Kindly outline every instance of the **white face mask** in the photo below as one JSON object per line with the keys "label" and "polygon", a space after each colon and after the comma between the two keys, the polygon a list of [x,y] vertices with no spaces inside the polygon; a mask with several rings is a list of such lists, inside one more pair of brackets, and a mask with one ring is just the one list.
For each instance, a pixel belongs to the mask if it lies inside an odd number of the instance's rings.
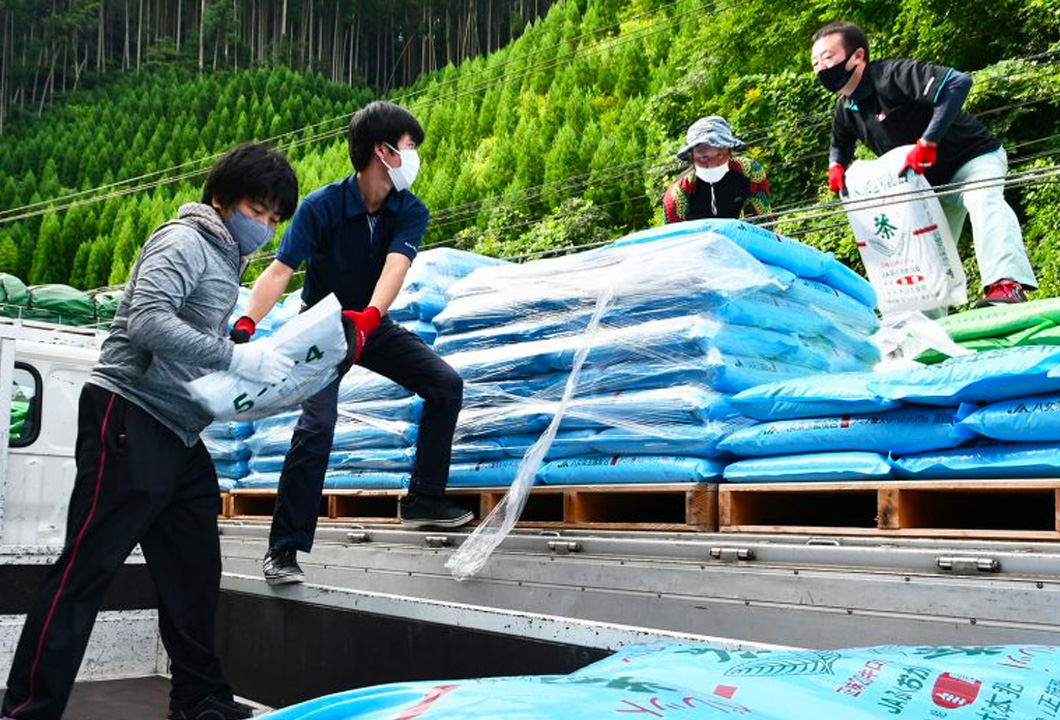
{"label": "white face mask", "polygon": [[421,164],[419,156],[415,149],[398,150],[387,143],[387,147],[400,154],[402,165],[396,168],[390,166],[383,160],[383,164],[387,167],[389,176],[396,190],[400,191],[407,190],[414,182],[418,174]]}
{"label": "white face mask", "polygon": [[701,180],[710,184],[714,184],[718,182],[726,175],[729,170],[728,162],[719,166],[711,168],[695,167],[696,176]]}

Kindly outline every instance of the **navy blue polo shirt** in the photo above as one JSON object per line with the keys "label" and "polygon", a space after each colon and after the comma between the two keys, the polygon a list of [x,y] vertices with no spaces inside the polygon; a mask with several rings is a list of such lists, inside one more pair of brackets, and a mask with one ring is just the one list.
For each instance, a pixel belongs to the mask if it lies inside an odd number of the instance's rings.
{"label": "navy blue polo shirt", "polygon": [[277,260],[296,270],[305,262],[306,270],[302,299],[310,307],[331,293],[335,294],[344,309],[361,311],[369,302],[389,253],[399,253],[414,261],[429,220],[429,213],[424,204],[408,191],[391,191],[379,212],[372,216],[368,214],[356,182],[356,174],[309,193],[299,205],[286,231],[276,255]]}

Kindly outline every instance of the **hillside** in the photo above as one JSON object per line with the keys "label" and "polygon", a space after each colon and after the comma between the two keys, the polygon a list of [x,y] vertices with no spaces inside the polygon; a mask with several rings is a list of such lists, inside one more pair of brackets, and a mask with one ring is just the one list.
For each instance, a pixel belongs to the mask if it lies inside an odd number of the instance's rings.
{"label": "hillside", "polygon": [[[428,244],[445,243],[507,257],[593,243],[659,221],[661,191],[681,169],[671,155],[696,117],[714,113],[728,116],[751,153],[767,165],[776,208],[791,210],[829,201],[824,180],[831,100],[809,70],[809,38],[815,28],[839,16],[861,23],[868,30],[874,56],[905,55],[971,70],[977,82],[968,105],[1006,142],[1013,172],[1054,165],[1060,152],[1060,12],[1047,0],[881,0],[838,4],[748,0],[739,4],[696,0],[562,0],[504,49],[425,76],[390,96],[414,110],[428,131],[421,150],[425,164],[415,188],[433,212]],[[207,154],[239,139],[263,138],[327,118],[338,118],[281,143],[292,153],[304,192],[350,172],[342,134],[343,116],[368,98],[367,94],[284,70],[255,70],[198,78],[168,70],[152,78],[131,79],[108,93],[118,108],[102,103],[102,96],[62,107],[0,146],[0,167],[19,168],[13,177],[0,178],[0,208],[54,196],[56,187],[86,187],[200,157],[198,141],[209,139],[211,122],[218,130],[212,144],[201,143]],[[0,269],[14,268],[31,282],[67,278],[80,287],[119,282],[151,225],[171,213],[180,198],[194,196],[190,183],[175,195],[171,185],[50,216],[40,222],[0,224]],[[1055,184],[1037,183],[1014,191],[1044,291],[1060,292],[1060,191]],[[857,262],[843,217],[807,219],[807,212],[782,215],[778,229]],[[301,102],[303,113],[285,114],[290,102]],[[122,127],[145,114],[142,130]],[[269,260],[266,253],[251,271],[251,278]],[[153,81],[162,98],[148,102]],[[81,125],[60,119],[87,115]],[[130,167],[112,169],[118,156]],[[104,268],[109,247],[115,262]]]}

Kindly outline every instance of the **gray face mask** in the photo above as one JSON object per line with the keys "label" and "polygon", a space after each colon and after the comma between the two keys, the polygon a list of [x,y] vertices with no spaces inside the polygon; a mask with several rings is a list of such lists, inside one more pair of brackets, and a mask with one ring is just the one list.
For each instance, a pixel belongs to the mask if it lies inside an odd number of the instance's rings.
{"label": "gray face mask", "polygon": [[237,210],[233,210],[231,216],[223,222],[239,246],[241,256],[249,256],[268,243],[275,231],[266,224],[248,217]]}

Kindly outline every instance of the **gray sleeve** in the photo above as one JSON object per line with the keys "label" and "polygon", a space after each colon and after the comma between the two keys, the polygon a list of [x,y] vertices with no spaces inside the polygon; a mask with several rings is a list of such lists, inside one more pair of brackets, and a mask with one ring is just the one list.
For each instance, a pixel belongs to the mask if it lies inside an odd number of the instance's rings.
{"label": "gray sleeve", "polygon": [[129,302],[128,333],[130,343],[172,361],[184,362],[194,367],[213,369],[228,369],[232,354],[232,344],[228,339],[204,333],[179,318],[178,312],[205,272],[207,259],[201,238],[193,231],[178,228],[158,235],[144,247],[137,271],[134,293]]}
{"label": "gray sleeve", "polygon": [[922,135],[923,139],[936,143],[943,137],[955,118],[960,112],[972,86],[972,80],[969,75],[955,70],[950,70],[939,89],[934,101],[934,109],[932,118]]}

